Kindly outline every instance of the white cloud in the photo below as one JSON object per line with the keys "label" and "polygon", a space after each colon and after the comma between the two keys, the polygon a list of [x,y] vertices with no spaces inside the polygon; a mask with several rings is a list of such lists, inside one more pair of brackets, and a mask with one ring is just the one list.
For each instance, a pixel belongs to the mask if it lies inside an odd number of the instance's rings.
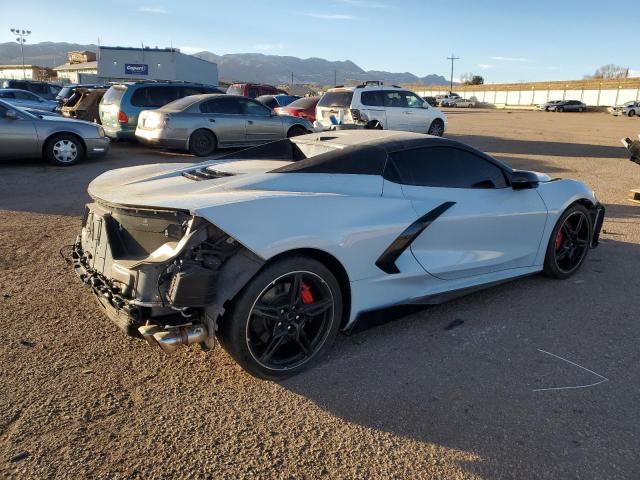
{"label": "white cloud", "polygon": [[203,51],[207,51],[207,49],[206,48],[190,46],[180,46],[179,49],[182,53],[191,54],[193,54],[198,53]]}
{"label": "white cloud", "polygon": [[140,7],[139,6],[138,11],[147,13],[162,14],[168,14],[169,12],[168,10],[162,7],[146,6],[148,7]]}
{"label": "white cloud", "polygon": [[493,56],[495,57],[490,57],[491,60],[501,61],[522,62],[532,62],[533,60],[527,58],[515,57],[497,56]]}
{"label": "white cloud", "polygon": [[485,70],[490,69],[495,67],[495,65],[491,64],[487,64],[481,63],[483,64],[478,64],[478,67],[481,69]]}
{"label": "white cloud", "polygon": [[253,49],[256,51],[262,52],[267,51],[279,51],[284,50],[285,46],[283,44],[279,43],[261,43],[253,45]]}
{"label": "white cloud", "polygon": [[345,14],[333,14],[327,13],[329,14],[319,13],[304,13],[303,16],[326,20],[354,20],[357,18],[353,15]]}
{"label": "white cloud", "polygon": [[335,0],[338,2],[345,5],[353,7],[370,8],[388,8],[389,6],[383,2],[372,0]]}

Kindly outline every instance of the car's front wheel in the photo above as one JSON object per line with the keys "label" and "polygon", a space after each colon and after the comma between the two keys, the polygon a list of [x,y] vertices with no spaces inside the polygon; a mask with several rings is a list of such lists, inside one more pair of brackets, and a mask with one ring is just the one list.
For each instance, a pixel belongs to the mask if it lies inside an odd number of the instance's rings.
{"label": "car's front wheel", "polygon": [[578,270],[585,261],[591,242],[593,227],[588,210],[580,204],[574,204],[565,211],[558,221],[552,233],[547,247],[543,270],[544,274],[550,277],[561,279],[568,278]]}
{"label": "car's front wheel", "polygon": [[238,363],[251,374],[260,378],[275,380],[286,378],[303,370],[320,357],[332,344],[338,332],[342,311],[342,296],[336,277],[321,263],[305,256],[294,256],[276,261],[268,265],[253,278],[235,299],[220,323],[219,337],[223,346]]}
{"label": "car's front wheel", "polygon": [[60,166],[69,166],[77,163],[85,157],[85,149],[83,144],[78,137],[68,134],[58,134],[48,139],[45,145],[44,152],[46,160],[53,165]]}
{"label": "car's front wheel", "polygon": [[635,110],[631,109],[630,111],[629,109],[628,116],[631,117],[635,116],[636,113]]}
{"label": "car's front wheel", "polygon": [[208,130],[200,129],[193,132],[189,140],[189,152],[194,155],[201,157],[208,156],[214,153],[217,148],[217,141],[215,135]]}
{"label": "car's front wheel", "polygon": [[427,133],[430,135],[438,136],[442,136],[444,133],[444,123],[441,119],[437,118],[431,124]]}

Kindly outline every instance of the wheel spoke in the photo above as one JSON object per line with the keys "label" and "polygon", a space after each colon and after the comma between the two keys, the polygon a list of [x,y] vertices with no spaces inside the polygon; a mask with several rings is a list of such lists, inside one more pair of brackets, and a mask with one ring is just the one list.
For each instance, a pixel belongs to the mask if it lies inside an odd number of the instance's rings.
{"label": "wheel spoke", "polygon": [[569,250],[570,249],[564,248],[560,251],[560,253],[556,255],[556,260],[558,261],[562,260],[567,257]]}
{"label": "wheel spoke", "polygon": [[311,304],[305,305],[299,310],[299,313],[312,317],[318,316],[326,311],[332,307],[333,303],[331,299],[324,299]]}
{"label": "wheel spoke", "polygon": [[256,315],[269,320],[276,321],[280,320],[280,313],[281,307],[267,305],[260,303],[255,305],[252,313]]}
{"label": "wheel spoke", "polygon": [[275,336],[270,340],[260,358],[260,362],[268,362],[274,354],[283,343],[286,337],[282,335],[278,335],[280,336]]}
{"label": "wheel spoke", "polygon": [[577,237],[577,236],[581,230],[584,223],[584,217],[583,215],[579,215],[579,219],[577,224],[573,232],[574,233],[573,237]]}
{"label": "wheel spoke", "polygon": [[303,274],[300,272],[295,272],[293,278],[289,292],[289,306],[296,306],[300,298],[302,284],[302,280]]}
{"label": "wheel spoke", "polygon": [[307,355],[311,352],[311,344],[306,333],[304,329],[300,328],[296,337],[296,342],[299,346],[303,352],[303,353]]}

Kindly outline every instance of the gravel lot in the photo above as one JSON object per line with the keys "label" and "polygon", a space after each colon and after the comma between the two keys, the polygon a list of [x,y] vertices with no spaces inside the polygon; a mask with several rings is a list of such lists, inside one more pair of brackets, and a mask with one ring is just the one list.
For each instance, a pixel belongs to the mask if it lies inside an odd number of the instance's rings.
{"label": "gravel lot", "polygon": [[[640,187],[640,167],[628,161],[618,139],[640,133],[638,118],[614,118],[602,113],[565,114],[454,109],[449,114],[449,136],[474,145],[515,166],[585,180],[608,207],[601,247],[591,252],[581,272],[566,282],[534,276],[478,293],[348,337],[340,336],[334,349],[319,366],[283,383],[259,381],[244,373],[220,347],[211,354],[184,348],[172,358],[124,336],[107,320],[57,253],[77,235],[89,180],[105,170],[136,164],[171,161],[193,161],[193,157],[125,144],[115,144],[109,157],[68,168],[53,168],[36,161],[0,164],[0,427],[0,477],[33,478],[320,478],[496,478],[595,479],[640,478],[640,349],[640,293],[640,206],[626,201],[629,188]],[[544,388],[585,385],[601,382],[589,388],[537,391]]]}

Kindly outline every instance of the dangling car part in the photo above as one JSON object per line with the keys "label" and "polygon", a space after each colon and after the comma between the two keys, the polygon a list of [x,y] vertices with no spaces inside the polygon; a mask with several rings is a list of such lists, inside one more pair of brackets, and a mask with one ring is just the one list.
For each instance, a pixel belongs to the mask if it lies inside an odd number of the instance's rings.
{"label": "dangling car part", "polygon": [[554,278],[568,278],[582,266],[589,250],[597,245],[605,210],[588,187],[574,180],[553,179],[543,174],[516,170],[468,146],[446,139],[420,134],[373,130],[347,130],[300,136],[274,142],[203,163],[136,166],[104,173],[89,185],[90,202],[71,258],[82,283],[91,289],[109,317],[127,334],[138,337],[170,354],[180,347],[195,344],[211,349],[216,338],[243,368],[261,378],[278,379],[300,372],[327,351],[339,330],[348,332],[372,314],[399,306],[432,304],[517,277],[542,272]]}

